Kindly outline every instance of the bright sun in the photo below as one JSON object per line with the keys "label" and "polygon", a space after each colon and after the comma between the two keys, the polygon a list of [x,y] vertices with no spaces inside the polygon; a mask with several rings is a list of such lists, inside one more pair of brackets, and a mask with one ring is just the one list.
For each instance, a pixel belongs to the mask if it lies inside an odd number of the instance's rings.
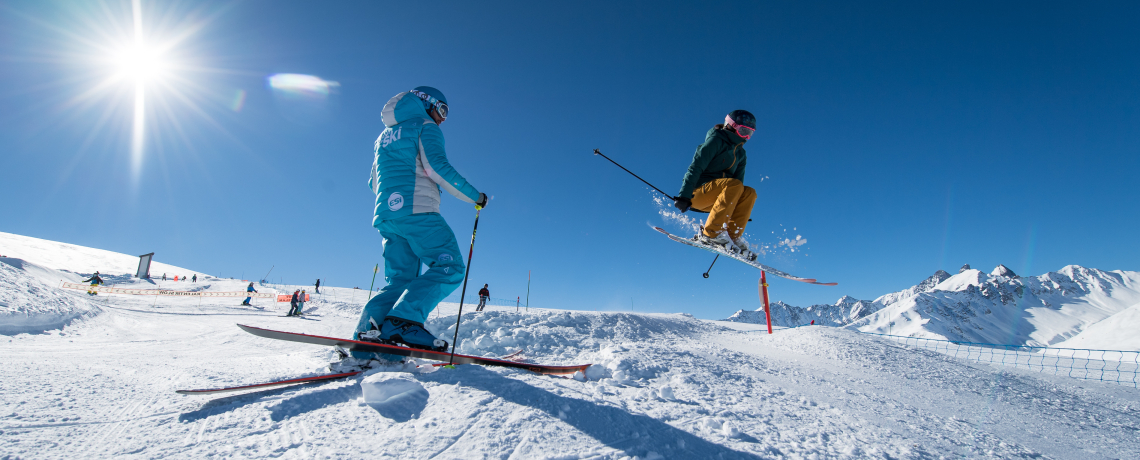
{"label": "bright sun", "polygon": [[115,60],[118,78],[131,79],[138,83],[144,83],[162,75],[166,68],[166,63],[162,58],[161,53],[155,48],[140,44],[136,44],[115,54]]}

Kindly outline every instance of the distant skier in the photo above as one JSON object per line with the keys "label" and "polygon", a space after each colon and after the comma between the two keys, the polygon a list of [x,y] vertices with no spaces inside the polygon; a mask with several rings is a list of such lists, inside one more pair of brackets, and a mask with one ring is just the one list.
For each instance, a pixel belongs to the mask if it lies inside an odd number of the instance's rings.
{"label": "distant skier", "polygon": [[320,279],[317,279],[315,285],[315,289],[314,293],[316,294],[320,294],[319,290],[320,284]]}
{"label": "distant skier", "polygon": [[302,315],[307,294],[305,290],[301,290],[300,294],[298,298],[298,307],[296,311],[296,315]]}
{"label": "distant skier", "polygon": [[479,298],[480,300],[476,311],[483,311],[483,310],[490,295],[488,287],[488,284],[485,284],[483,288],[478,291]]}
{"label": "distant skier", "polygon": [[[425,330],[424,323],[439,302],[458,287],[463,278],[465,266],[454,233],[439,213],[440,187],[460,200],[475,204],[477,210],[487,204],[487,195],[480,192],[452,167],[447,159],[441,125],[449,117],[446,97],[438,89],[422,86],[392,97],[382,108],[381,117],[386,128],[375,142],[375,157],[369,184],[376,197],[373,224],[383,238],[386,286],[365,305],[354,335],[359,339],[404,344],[416,348],[446,350],[448,343]],[[371,359],[374,354],[352,351],[356,359]],[[427,272],[420,273],[421,264],[428,266]]]}
{"label": "distant skier", "polygon": [[197,277],[195,273],[192,278],[192,282],[197,282]]}
{"label": "distant skier", "polygon": [[286,316],[294,316],[298,310],[298,298],[300,294],[300,290],[296,290],[292,295],[290,302],[290,309]]}
{"label": "distant skier", "polygon": [[164,281],[167,281],[167,275],[164,273],[162,277],[163,282]]}
{"label": "distant skier", "polygon": [[[247,293],[251,292],[255,293],[258,292],[255,288],[253,282],[250,282],[247,288]],[[240,304],[246,306],[251,306],[251,304],[252,296],[249,296]]]}
{"label": "distant skier", "polygon": [[97,271],[87,279],[83,280],[83,282],[89,282],[92,286],[104,284],[104,280],[101,278],[99,270]]}
{"label": "distant skier", "polygon": [[743,184],[747,157],[743,146],[755,132],[756,120],[750,112],[743,110],[735,110],[726,116],[725,123],[716,125],[706,133],[706,139],[697,149],[683,180],[681,189],[675,201],[675,206],[682,212],[692,209],[710,213],[705,222],[694,238],[697,242],[731,249],[730,243],[747,259],[754,259],[755,255],[742,237],[756,199],[756,190]]}
{"label": "distant skier", "polygon": [[97,291],[94,286],[105,284],[103,280],[100,276],[100,272],[97,271],[87,279],[82,282],[90,282],[90,286],[87,293],[91,295],[97,295]]}

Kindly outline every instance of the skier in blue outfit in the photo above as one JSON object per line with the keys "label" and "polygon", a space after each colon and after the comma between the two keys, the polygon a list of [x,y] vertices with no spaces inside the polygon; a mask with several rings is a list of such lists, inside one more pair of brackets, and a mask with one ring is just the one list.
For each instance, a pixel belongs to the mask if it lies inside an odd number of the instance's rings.
{"label": "skier in blue outfit", "polygon": [[[451,166],[446,155],[441,125],[449,114],[446,98],[437,88],[421,86],[391,98],[382,109],[382,119],[386,128],[375,142],[375,157],[369,184],[376,197],[373,224],[383,238],[383,253],[386,285],[365,305],[355,332],[357,340],[402,344],[411,347],[444,351],[449,345],[425,329],[424,323],[439,302],[455,290],[463,279],[465,266],[454,233],[439,212],[441,189],[480,208],[487,204],[487,195],[480,192]],[[354,359],[372,359],[373,353],[352,351]],[[421,274],[421,264],[429,268]]]}
{"label": "skier in blue outfit", "polygon": [[[258,292],[254,287],[254,283],[250,282],[247,288],[247,294],[248,292],[252,292],[254,293]],[[241,304],[241,305],[248,306],[252,305],[251,304],[252,296],[248,296]]]}

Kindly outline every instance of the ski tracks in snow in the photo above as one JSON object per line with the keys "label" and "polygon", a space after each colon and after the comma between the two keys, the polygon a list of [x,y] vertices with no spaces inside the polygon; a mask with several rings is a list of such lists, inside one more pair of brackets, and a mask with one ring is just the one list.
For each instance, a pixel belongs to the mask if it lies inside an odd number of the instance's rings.
{"label": "ski tracks in snow", "polygon": [[[1085,458],[1140,457],[1140,390],[976,365],[841,330],[817,327],[765,333],[731,330],[683,315],[575,312],[533,309],[528,314],[495,308],[464,315],[459,352],[495,356],[524,347],[535,360],[553,364],[593,362],[585,382],[509,369],[463,366],[422,374],[392,373],[388,378],[412,379],[424,388],[428,399],[395,417],[364,402],[359,378],[271,389],[214,398],[174,395],[173,389],[257,382],[319,372],[332,355],[327,348],[262,339],[242,332],[232,324],[248,320],[265,327],[343,337],[355,325],[350,303],[321,303],[322,321],[300,321],[214,302],[174,298],[152,307],[153,299],[109,298],[105,313],[57,332],[8,336],[0,362],[6,373],[0,384],[0,451],[15,457],[56,457],[407,458],[833,458],[1036,457]],[[445,336],[455,320],[446,311],[428,326]],[[216,289],[241,288],[216,282]]]}

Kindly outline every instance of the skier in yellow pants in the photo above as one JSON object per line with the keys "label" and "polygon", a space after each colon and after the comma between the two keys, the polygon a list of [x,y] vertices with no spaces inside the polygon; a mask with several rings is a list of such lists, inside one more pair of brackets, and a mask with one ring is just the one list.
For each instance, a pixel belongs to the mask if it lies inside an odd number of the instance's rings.
{"label": "skier in yellow pants", "polygon": [[675,200],[675,206],[682,212],[692,209],[710,214],[694,238],[698,242],[737,251],[746,259],[755,259],[755,255],[742,237],[757,197],[754,189],[743,184],[747,157],[743,146],[755,131],[755,117],[745,110],[735,110],[726,116],[724,124],[718,124],[708,131],[705,141],[699,146],[684,177],[681,190]]}

